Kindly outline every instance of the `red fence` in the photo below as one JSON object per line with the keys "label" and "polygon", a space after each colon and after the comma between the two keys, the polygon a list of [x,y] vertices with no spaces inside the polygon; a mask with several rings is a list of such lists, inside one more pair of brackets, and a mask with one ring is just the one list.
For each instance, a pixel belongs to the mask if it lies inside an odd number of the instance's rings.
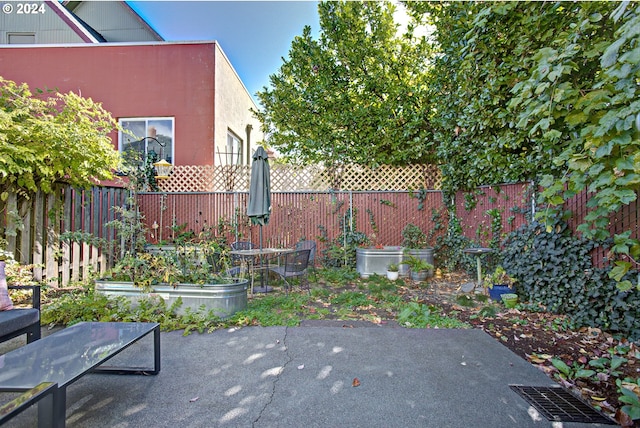
{"label": "red fence", "polygon": [[[269,223],[262,230],[264,246],[277,246],[290,247],[303,238],[319,240],[323,236],[330,240],[339,236],[345,228],[364,233],[372,240],[372,244],[398,245],[402,242],[401,232],[406,223],[414,223],[427,232],[434,229],[435,223],[431,216],[432,209],[442,210],[443,206],[441,191],[424,192],[424,200],[413,197],[409,192],[382,191],[374,192],[272,192],[272,212]],[[138,196],[139,205],[150,230],[148,237],[149,242],[168,241],[172,239],[172,225],[186,224],[186,230],[197,234],[208,228],[215,228],[220,220],[231,226],[231,231],[226,240],[248,240],[259,243],[260,227],[251,225],[246,213],[248,193],[244,192],[221,192],[217,193],[145,193]],[[351,207],[354,211],[353,222],[348,214]],[[417,209],[420,202],[424,205],[421,211]]]}
{"label": "red fence", "polygon": [[[361,192],[338,191],[334,192],[272,192],[272,212],[269,224],[263,227],[263,245],[290,247],[302,239],[318,239],[324,234],[330,241],[339,236],[345,227],[367,234],[373,244],[390,245],[401,245],[401,231],[407,223],[414,223],[427,233],[432,232],[432,245],[438,235],[445,233],[448,219],[441,191],[408,192],[402,191],[383,191]],[[171,224],[187,224],[186,230],[193,230],[196,234],[208,227],[215,227],[221,219],[230,224],[233,231],[227,238],[229,242],[240,239],[259,243],[260,227],[251,225],[246,215],[248,193],[244,192],[215,193],[147,193],[139,195],[139,203],[149,228],[155,223],[158,227],[149,234],[148,241],[171,240]],[[484,186],[471,193],[456,193],[454,204],[464,235],[478,245],[487,246],[493,240],[500,240],[506,234],[513,231],[530,220],[533,209],[531,184],[527,183]],[[612,234],[632,229],[634,237],[638,237],[638,200],[611,216],[610,227]],[[574,213],[568,222],[574,230],[587,213],[587,193],[576,196],[564,206]],[[604,263],[606,248],[593,253],[594,262],[600,266]],[[348,222],[350,206],[354,211],[354,222]],[[325,248],[319,241],[319,251]],[[492,228],[492,222],[500,225]]]}
{"label": "red fence", "polygon": [[[367,235],[373,244],[401,245],[401,231],[407,223],[417,224],[426,233],[433,232],[431,244],[435,244],[435,238],[446,231],[448,220],[442,193],[438,191],[382,191],[360,192],[338,191],[334,192],[276,192],[272,194],[272,214],[269,224],[263,228],[263,245],[290,247],[303,238],[318,240],[320,251],[324,248],[320,235],[332,241],[347,227]],[[115,231],[103,225],[117,216],[111,206],[122,206],[126,200],[126,189],[96,188],[86,192],[69,189],[48,196],[38,195],[25,201],[12,194],[6,202],[0,202],[0,229],[6,232],[9,249],[21,263],[45,264],[36,270],[36,276],[63,286],[86,277],[89,269],[104,271],[110,264],[110,255],[85,244],[61,244],[57,238],[63,231],[82,231],[110,240],[115,238]],[[228,240],[244,239],[259,242],[260,227],[251,225],[246,215],[247,192],[221,192],[217,193],[147,193],[138,195],[139,204],[150,232],[147,238],[149,242],[172,239],[172,224],[187,224],[186,229],[198,233],[207,228],[215,229],[220,220],[230,224]],[[479,245],[485,246],[529,221],[532,204],[530,184],[484,186],[469,194],[456,193],[454,205],[465,236]],[[609,226],[612,235],[631,229],[634,238],[640,237],[638,228],[640,201],[636,200],[611,216]],[[582,222],[587,212],[588,193],[583,193],[568,201],[564,207],[573,213],[568,222],[573,229]],[[593,253],[594,262],[598,265],[605,264],[606,248]],[[62,201],[62,213],[56,221],[50,221],[49,215]],[[354,221],[344,223],[350,208],[355,212]],[[492,221],[500,222],[500,227],[492,229]],[[7,213],[15,213],[20,217],[16,219]]]}
{"label": "red fence", "polygon": [[[436,237],[445,232],[448,222],[442,191],[405,192],[399,191],[352,192],[346,191],[331,192],[272,192],[272,212],[269,223],[262,230],[264,246],[292,246],[301,239],[313,239],[319,242],[324,235],[329,241],[335,239],[347,228],[366,234],[374,245],[400,245],[402,241],[401,230],[409,223],[415,224],[431,236],[431,244],[435,243]],[[232,232],[226,237],[229,242],[236,240],[248,240],[259,242],[260,227],[251,225],[246,215],[248,193],[244,192],[221,192],[217,193],[143,193],[138,196],[139,205],[150,230],[148,242],[171,241],[174,233],[171,226],[186,224],[185,230],[197,234],[208,228],[214,229],[220,220],[231,226]],[[475,203],[473,207],[465,207],[465,197],[461,194],[456,197],[456,210],[463,226],[463,234],[484,246],[494,237],[490,222],[500,213],[503,233],[514,230],[526,221],[519,208],[530,203],[522,199],[527,185],[518,184],[482,188],[474,194]],[[353,222],[348,214],[351,208],[354,213]],[[320,251],[324,248],[320,242]]]}
{"label": "red fence", "polygon": [[[506,234],[514,231],[531,220],[531,209],[530,184],[524,183],[492,186],[483,186],[470,193],[457,192],[455,199],[456,214],[460,221],[464,236],[481,245],[486,246],[493,239],[499,240]],[[492,230],[492,221],[499,221],[500,227],[495,229],[499,236],[494,236],[494,230]]]}

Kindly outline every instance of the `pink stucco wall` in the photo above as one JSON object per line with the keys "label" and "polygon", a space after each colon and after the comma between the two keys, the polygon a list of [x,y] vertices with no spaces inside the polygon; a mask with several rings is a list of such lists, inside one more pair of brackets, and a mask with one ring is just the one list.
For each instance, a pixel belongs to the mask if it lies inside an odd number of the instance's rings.
{"label": "pink stucco wall", "polygon": [[[0,76],[19,83],[26,82],[33,91],[37,88],[55,88],[62,92],[73,91],[100,103],[117,119],[123,117],[155,117],[166,116],[175,118],[175,153],[174,161],[176,165],[214,165],[214,105],[216,48],[214,42],[201,43],[123,44],[11,47],[0,48]],[[113,132],[112,139],[117,149],[117,133]]]}

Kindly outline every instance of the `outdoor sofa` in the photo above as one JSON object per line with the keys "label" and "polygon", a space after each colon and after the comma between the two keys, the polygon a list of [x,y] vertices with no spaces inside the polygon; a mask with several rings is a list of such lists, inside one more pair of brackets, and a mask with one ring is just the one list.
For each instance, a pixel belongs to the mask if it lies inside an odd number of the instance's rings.
{"label": "outdoor sofa", "polygon": [[9,285],[8,289],[24,289],[32,291],[32,300],[30,308],[16,308],[0,311],[0,343],[21,335],[26,333],[27,343],[40,339],[41,335],[40,318],[40,285]]}

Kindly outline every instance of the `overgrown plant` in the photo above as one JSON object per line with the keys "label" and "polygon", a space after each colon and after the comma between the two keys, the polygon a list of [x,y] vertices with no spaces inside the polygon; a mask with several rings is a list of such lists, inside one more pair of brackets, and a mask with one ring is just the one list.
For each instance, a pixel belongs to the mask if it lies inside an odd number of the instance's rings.
{"label": "overgrown plant", "polygon": [[[610,237],[609,216],[635,200],[640,180],[640,102],[637,82],[640,77],[639,47],[640,7],[636,2],[407,2],[407,7],[415,17],[434,25],[434,38],[440,49],[429,84],[436,113],[431,122],[438,144],[438,154],[441,159],[445,190],[472,189],[482,184],[533,180],[542,185],[541,202],[548,207],[538,212],[539,219],[551,228],[556,210],[581,192],[589,192],[588,212],[578,230],[583,236],[602,240]],[[631,270],[637,270],[640,253],[640,241],[622,232],[618,240],[626,242],[613,250],[618,252],[617,269],[610,274],[624,292],[640,282],[623,278]]]}
{"label": "overgrown plant", "polygon": [[436,265],[444,267],[448,271],[453,272],[461,269],[470,272],[474,272],[475,268],[475,260],[470,256],[462,251],[471,246],[471,241],[462,234],[462,228],[459,220],[455,215],[453,211],[449,211],[449,219],[446,233],[436,239],[436,245],[434,249],[438,261]]}
{"label": "overgrown plant", "polygon": [[332,240],[329,239],[325,228],[319,224],[320,233],[319,241],[326,243],[325,249],[322,252],[322,265],[328,267],[348,267],[355,268],[356,264],[356,249],[359,247],[369,245],[370,241],[366,234],[357,231],[355,212],[348,208],[340,218],[339,222],[342,233]]}
{"label": "overgrown plant", "polygon": [[421,303],[413,301],[405,305],[400,311],[398,315],[398,323],[403,326],[411,328],[441,327],[444,328],[468,328],[467,324],[456,319],[441,315],[439,308]]}
{"label": "overgrown plant", "polygon": [[524,225],[514,232],[509,234],[503,243],[502,264],[509,273],[518,279],[519,290],[531,304],[541,305],[551,312],[567,314],[576,326],[591,326],[622,334],[636,339],[640,337],[640,297],[637,293],[620,290],[617,286],[617,281],[609,277],[609,269],[592,266],[591,251],[598,246],[608,247],[609,241],[601,241],[574,236],[565,221],[558,217],[553,222],[545,224],[537,221]]}
{"label": "overgrown plant", "polygon": [[402,246],[406,249],[422,249],[427,247],[427,234],[418,226],[412,223],[408,223],[401,231],[402,241]]}
{"label": "overgrown plant", "polygon": [[616,384],[618,388],[618,391],[621,395],[618,400],[624,404],[621,408],[622,411],[629,416],[632,420],[636,420],[640,419],[640,379],[625,378],[624,380],[616,379]]}
{"label": "overgrown plant", "polygon": [[565,362],[558,358],[552,358],[551,361],[552,365],[558,370],[556,376],[567,381],[574,381],[577,379],[585,378],[589,378],[595,376],[596,372],[594,370],[588,369],[582,364],[575,362],[570,366],[565,363]]}

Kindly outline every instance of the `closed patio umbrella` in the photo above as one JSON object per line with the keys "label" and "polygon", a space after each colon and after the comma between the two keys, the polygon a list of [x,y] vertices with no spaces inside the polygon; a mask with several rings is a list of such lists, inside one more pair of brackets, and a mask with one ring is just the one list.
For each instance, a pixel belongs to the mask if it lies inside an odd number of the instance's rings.
{"label": "closed patio umbrella", "polygon": [[252,223],[262,226],[268,224],[271,208],[270,174],[270,170],[267,153],[263,147],[258,147],[253,156],[253,161],[252,166],[247,214],[251,219]]}
{"label": "closed patio umbrella", "polygon": [[[260,250],[264,249],[263,248],[262,227],[268,223],[271,210],[270,171],[267,153],[263,147],[258,147],[253,156],[247,213],[253,224],[260,225]],[[261,283],[263,291],[269,291],[264,287],[263,280],[263,275],[261,275]],[[263,259],[261,254],[260,258],[261,264],[261,268],[263,268]]]}

